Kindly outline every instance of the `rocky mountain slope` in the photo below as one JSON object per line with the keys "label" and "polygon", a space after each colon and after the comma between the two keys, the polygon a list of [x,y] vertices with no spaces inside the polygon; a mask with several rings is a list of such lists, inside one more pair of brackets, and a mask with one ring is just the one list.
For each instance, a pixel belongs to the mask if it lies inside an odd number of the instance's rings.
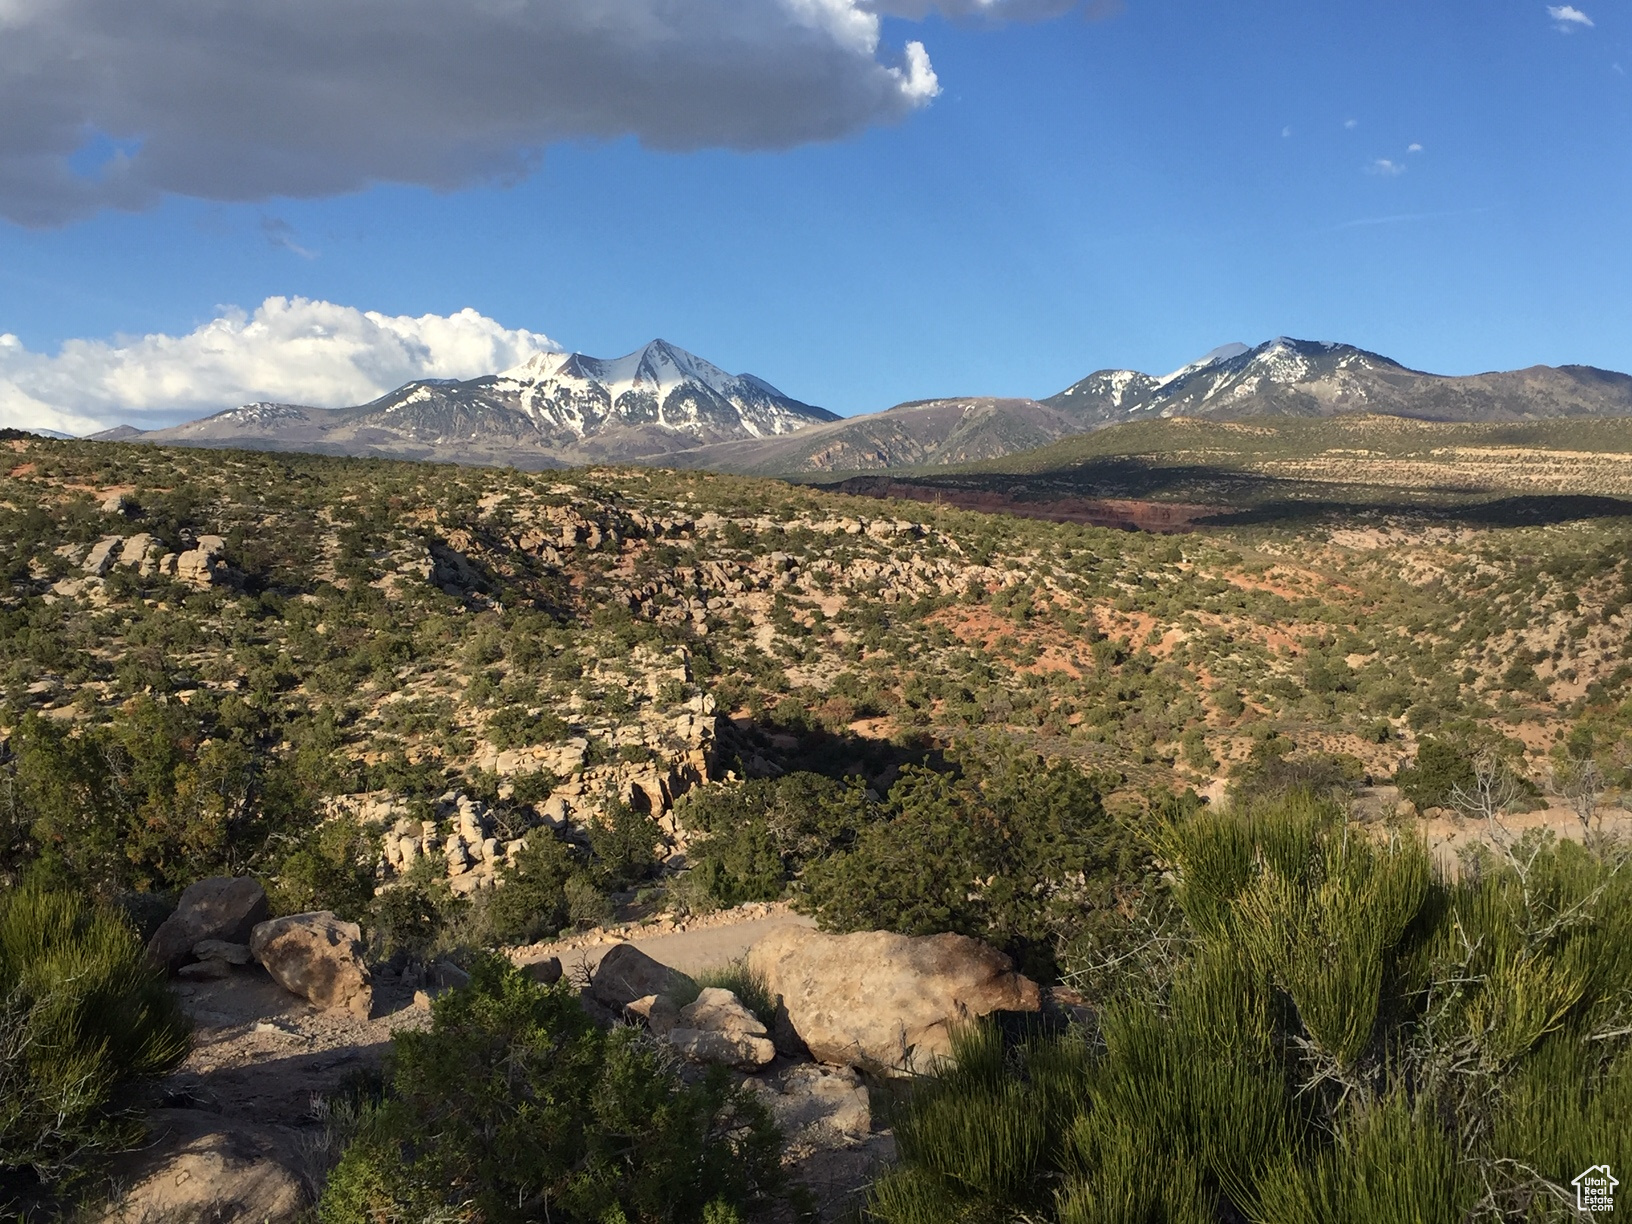
{"label": "rocky mountain slope", "polygon": [[1510,421],[1632,416],[1632,376],[1584,366],[1545,367],[1460,377],[1426,374],[1355,346],[1280,338],[1255,347],[1228,344],[1163,377],[1125,369],[1100,370],[1047,399],[950,399],[904,404],[883,412],[839,421],[793,437],[701,447],[673,460],[683,465],[742,472],[855,471],[971,463],[995,459],[1110,426],[1160,418],[1240,419],[1271,416],[1322,417],[1359,413],[1437,421]]}
{"label": "rocky mountain slope", "polygon": [[715,444],[671,457],[676,465],[765,475],[800,471],[846,471],[977,462],[1039,447],[1081,431],[1081,426],[1066,413],[1030,399],[975,397],[908,402],[879,413],[834,421],[782,437]]}
{"label": "rocky mountain slope", "polygon": [[1092,428],[1154,417],[1196,417],[1234,419],[1257,416],[1329,416],[1356,412],[1443,421],[1533,420],[1567,416],[1622,416],[1632,414],[1632,376],[1584,366],[1547,367],[1455,377],[1413,371],[1383,356],[1350,345],[1279,338],[1253,348],[1231,344],[1161,379],[1130,370],[1100,370],[1043,402]]}
{"label": "rocky mountain slope", "polygon": [[141,433],[123,427],[105,438],[177,444],[438,459],[542,468],[586,462],[659,458],[677,449],[731,440],[777,437],[836,417],[830,412],[792,399],[754,375],[733,375],[665,341],[659,340],[613,361],[572,354],[540,353],[511,370],[467,381],[419,380],[363,406],[331,410],[292,404],[254,403],[167,429]]}

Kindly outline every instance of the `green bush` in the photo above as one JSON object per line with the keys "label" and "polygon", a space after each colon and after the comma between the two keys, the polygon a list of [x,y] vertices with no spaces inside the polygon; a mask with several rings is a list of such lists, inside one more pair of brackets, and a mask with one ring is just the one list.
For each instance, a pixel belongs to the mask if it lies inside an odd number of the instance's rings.
{"label": "green bush", "polygon": [[361,921],[374,900],[375,865],[379,852],[379,837],[346,816],[326,822],[306,835],[295,850],[285,857],[267,884],[268,899],[274,913],[285,914],[326,909],[349,921]]}
{"label": "green bush", "polygon": [[30,1180],[50,1184],[79,1174],[96,1151],[133,1142],[140,1132],[119,1108],[124,1090],[132,1080],[165,1072],[186,1056],[189,1028],[162,976],[149,965],[135,932],[117,913],[69,893],[25,884],[0,894],[0,1208]]}
{"label": "green bush", "polygon": [[501,872],[501,886],[494,891],[486,907],[495,937],[507,943],[526,943],[553,936],[569,923],[569,910],[566,884],[583,870],[566,845],[543,827],[529,834],[526,848],[518,852]]}
{"label": "green bush", "polygon": [[373,900],[366,921],[372,957],[382,962],[402,958],[422,961],[428,959],[442,929],[444,918],[441,907],[426,880],[411,878],[406,882],[385,890]]}
{"label": "green bush", "polygon": [[1343,797],[1364,777],[1364,766],[1355,757],[1318,752],[1293,755],[1294,743],[1285,737],[1275,736],[1256,743],[1247,761],[1237,768],[1229,789],[1231,804],[1249,806],[1272,802],[1300,791],[1319,797]]}
{"label": "green bush", "polygon": [[1456,788],[1473,791],[1475,778],[1472,758],[1468,753],[1453,745],[1440,740],[1426,738],[1421,741],[1413,764],[1399,771],[1396,780],[1402,794],[1421,809],[1449,806]]}
{"label": "green bush", "polygon": [[[1370,839],[1348,825],[1340,807],[1305,793],[1275,803],[1222,812],[1175,807],[1159,839],[1187,928],[1176,973],[1152,974],[1156,987],[1128,991],[1099,1009],[1090,1044],[1073,1035],[1030,1038],[1007,1050],[995,1029],[959,1043],[956,1063],[913,1093],[897,1127],[902,1163],[874,1189],[869,1211],[888,1224],[1021,1218],[1069,1223],[1249,1220],[1270,1224],[1457,1224],[1477,1217],[1532,1222],[1574,1220],[1571,1178],[1589,1165],[1632,1161],[1632,1137],[1624,1121],[1632,1107],[1632,864],[1623,848],[1590,848],[1538,838],[1472,859],[1456,882],[1435,878],[1420,842]],[[1050,1097],[1040,1066],[1070,1066],[1067,1090]]]}
{"label": "green bush", "polygon": [[693,842],[689,852],[695,884],[718,906],[778,899],[789,882],[799,876],[808,862],[851,846],[860,829],[872,818],[872,806],[857,781],[841,782],[809,772],[794,772],[775,779],[762,779],[726,786],[699,788],[683,798],[677,814],[689,832],[706,835]]}
{"label": "green bush", "polygon": [[216,711],[140,696],[126,705],[114,723],[69,729],[29,713],[11,738],[3,776],[8,794],[0,799],[27,813],[32,864],[0,864],[14,873],[25,866],[66,886],[89,887],[105,898],[126,890],[175,891],[204,876],[268,870],[268,851],[280,835],[301,835],[316,824],[309,787],[290,764],[253,747],[255,727],[235,725],[236,717],[254,714],[230,697]]}
{"label": "green bush", "polygon": [[600,1031],[565,986],[541,987],[498,957],[487,957],[473,966],[471,986],[438,998],[429,1030],[394,1034],[385,1100],[364,1122],[327,1184],[318,1212],[323,1224],[375,1224],[381,1220],[556,1221],[560,1224],[713,1224],[763,1212],[782,1195],[778,1135],[763,1107],[717,1068],[698,1084],[685,1084],[668,1067],[655,1045],[633,1028]]}
{"label": "green bush", "polygon": [[913,936],[953,931],[983,939],[1013,955],[1024,971],[1049,981],[1057,975],[1061,947],[1119,923],[1120,893],[1149,872],[1149,854],[1138,837],[1104,811],[1096,784],[1071,762],[1046,765],[1033,755],[1019,753],[963,760],[960,774],[907,767],[880,808],[878,818],[859,833],[852,849],[811,864],[805,873],[806,901],[825,930],[889,929]]}
{"label": "green bush", "polygon": [[522,705],[504,706],[489,716],[485,724],[484,733],[489,742],[501,750],[528,747],[557,741],[567,734],[568,726],[559,716],[548,711],[532,714]]}
{"label": "green bush", "polygon": [[596,885],[604,889],[626,888],[651,875],[658,863],[657,851],[665,836],[658,822],[648,813],[636,810],[621,800],[608,801],[601,817],[587,822],[591,855],[590,873]]}

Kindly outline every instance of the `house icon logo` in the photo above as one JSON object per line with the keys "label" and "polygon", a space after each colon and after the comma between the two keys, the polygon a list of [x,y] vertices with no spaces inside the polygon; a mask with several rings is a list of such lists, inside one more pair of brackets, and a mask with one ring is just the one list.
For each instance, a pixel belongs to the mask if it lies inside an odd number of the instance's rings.
{"label": "house icon logo", "polygon": [[1590,1167],[1574,1178],[1571,1184],[1577,1189],[1577,1209],[1582,1212],[1605,1213],[1613,1211],[1614,1204],[1613,1200],[1618,1181],[1612,1174],[1608,1163]]}

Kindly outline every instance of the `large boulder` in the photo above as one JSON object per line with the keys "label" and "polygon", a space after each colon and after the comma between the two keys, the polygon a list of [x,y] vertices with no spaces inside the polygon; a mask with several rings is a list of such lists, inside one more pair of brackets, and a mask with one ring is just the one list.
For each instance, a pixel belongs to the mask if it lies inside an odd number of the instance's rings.
{"label": "large boulder", "polygon": [[359,925],[340,920],[330,911],[315,911],[275,919],[256,925],[250,939],[250,950],[278,984],[324,1009],[342,1009],[366,1020],[372,1008],[373,994],[370,975],[363,957],[364,950]]}
{"label": "large boulder", "polygon": [[912,938],[881,931],[834,936],[791,925],[771,931],[748,951],[748,968],[764,979],[771,994],[779,996],[789,1024],[816,1060],[886,1074],[911,1074],[926,1071],[951,1053],[951,1032],[961,1024],[998,1011],[1039,1011],[1041,1002],[1038,985],[1015,972],[1010,958],[974,938],[949,934]]}
{"label": "large boulder", "polygon": [[620,943],[611,948],[602,958],[593,975],[588,992],[592,998],[616,1014],[621,1014],[630,1003],[649,995],[673,996],[690,992],[695,985],[686,975],[660,963],[629,943]]}
{"label": "large boulder", "polygon": [[704,988],[695,1001],[680,1009],[673,1027],[668,1030],[665,1039],[687,1058],[695,1062],[725,1065],[746,1072],[756,1071],[775,1060],[776,1050],[763,1023],[728,989]]}
{"label": "large boulder", "polygon": [[262,885],[250,878],[212,877],[190,885],[181,895],[176,911],[161,924],[149,942],[147,952],[152,962],[172,972],[193,955],[196,946],[206,941],[221,941],[238,944],[246,943],[254,927],[269,916],[267,901]]}

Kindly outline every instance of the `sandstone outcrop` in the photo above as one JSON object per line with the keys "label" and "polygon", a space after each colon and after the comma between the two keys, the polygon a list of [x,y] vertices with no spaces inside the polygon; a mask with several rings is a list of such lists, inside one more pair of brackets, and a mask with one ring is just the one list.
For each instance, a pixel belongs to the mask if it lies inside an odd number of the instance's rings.
{"label": "sandstone outcrop", "polygon": [[175,564],[175,578],[203,589],[226,580],[227,566],[222,556],[226,544],[222,537],[211,535],[198,536],[194,549],[178,554]]}
{"label": "sandstone outcrop", "polygon": [[327,910],[286,916],[259,924],[252,933],[249,948],[277,983],[323,1009],[343,1009],[364,1020],[369,1016],[373,1001],[372,983],[363,955],[361,932],[357,924],[343,921]]}
{"label": "sandstone outcrop", "polygon": [[162,923],[149,942],[147,950],[150,960],[172,972],[193,954],[199,944],[212,940],[240,944],[247,942],[253,929],[268,917],[267,901],[262,886],[252,878],[213,877],[194,883],[183,891],[175,912]]}
{"label": "sandstone outcrop", "polygon": [[1041,1003],[1038,985],[1015,972],[1010,958],[974,938],[949,934],[913,938],[880,931],[831,935],[792,926],[773,931],[749,949],[748,968],[763,977],[771,994],[780,996],[789,1025],[817,1061],[888,1074],[925,1072],[951,1053],[951,1032],[960,1024],[999,1011],[1038,1011]]}
{"label": "sandstone outcrop", "polygon": [[83,563],[83,571],[95,577],[104,577],[118,559],[123,543],[123,537],[115,535],[103,537],[91,547]]}

